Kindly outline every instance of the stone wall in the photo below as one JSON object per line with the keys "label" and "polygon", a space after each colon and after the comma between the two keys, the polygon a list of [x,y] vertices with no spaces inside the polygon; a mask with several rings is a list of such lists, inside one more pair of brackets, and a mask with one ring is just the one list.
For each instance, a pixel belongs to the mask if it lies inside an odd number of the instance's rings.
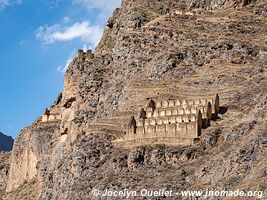
{"label": "stone wall", "polygon": [[187,15],[192,16],[196,15],[194,11],[189,11],[179,10],[175,10],[174,14],[177,15]]}
{"label": "stone wall", "polygon": [[60,113],[57,113],[53,111],[52,112],[48,109],[46,107],[44,114],[42,115],[41,122],[51,122],[61,120],[61,118],[62,118]]}
{"label": "stone wall", "polygon": [[61,115],[57,113],[56,114],[42,115],[42,122],[49,122],[61,120]]}
{"label": "stone wall", "polygon": [[92,60],[94,57],[94,53],[93,55],[92,50],[88,50],[85,52],[81,49],[79,49],[78,52],[77,58],[84,61],[87,60]]}

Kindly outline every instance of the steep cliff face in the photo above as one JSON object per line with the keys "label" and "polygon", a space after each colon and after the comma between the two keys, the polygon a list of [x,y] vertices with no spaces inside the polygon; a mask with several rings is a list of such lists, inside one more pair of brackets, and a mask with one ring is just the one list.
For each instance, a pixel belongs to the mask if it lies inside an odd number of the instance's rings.
{"label": "steep cliff face", "polygon": [[8,179],[9,167],[9,161],[10,155],[9,151],[11,151],[13,147],[13,143],[14,141],[12,137],[9,137],[0,132],[0,199],[2,198],[3,192],[6,188]]}
{"label": "steep cliff face", "polygon": [[13,143],[14,141],[12,137],[4,135],[4,134],[0,132],[0,151],[11,151],[13,147]]}
{"label": "steep cliff face", "polygon": [[[90,59],[74,58],[65,75],[64,90],[51,109],[62,113],[62,121],[42,123],[37,120],[32,126],[22,130],[15,143],[11,158],[10,171],[7,190],[9,199],[19,199],[20,195],[27,193],[28,199],[94,199],[91,193],[92,189],[126,189],[139,190],[145,187],[149,189],[168,188],[179,191],[193,189],[238,189],[262,190],[267,180],[267,164],[266,160],[267,150],[267,65],[267,50],[264,42],[267,38],[266,11],[267,1],[252,2],[247,0],[240,1],[216,0],[207,1],[135,0],[124,0],[120,9],[117,9],[107,23],[103,37],[94,54]],[[223,116],[212,122],[212,126],[203,131],[198,144],[190,146],[167,147],[162,145],[139,147],[125,150],[113,146],[112,141],[119,137],[129,116],[133,115],[146,104],[148,98],[161,99],[182,97],[189,98],[212,96],[216,93],[220,93]],[[182,15],[175,11],[182,9],[195,12]],[[33,190],[37,191],[39,195],[27,192]]]}
{"label": "steep cliff face", "polygon": [[8,180],[9,164],[9,158],[10,154],[8,153],[0,153],[0,199],[1,199],[3,191],[6,189],[7,180]]}

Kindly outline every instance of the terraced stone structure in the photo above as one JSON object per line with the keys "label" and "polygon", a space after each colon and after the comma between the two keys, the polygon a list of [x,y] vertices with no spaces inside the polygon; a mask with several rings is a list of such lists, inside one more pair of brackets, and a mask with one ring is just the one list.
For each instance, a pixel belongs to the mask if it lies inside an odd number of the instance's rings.
{"label": "terraced stone structure", "polygon": [[128,130],[122,138],[115,141],[116,144],[128,147],[151,144],[180,145],[191,145],[200,136],[202,128],[207,128],[210,124],[210,120],[214,119],[217,117],[219,110],[219,97],[217,93],[216,98],[200,99],[183,99],[156,101],[150,99],[147,104],[146,107],[141,109],[136,119],[132,116],[128,124]]}

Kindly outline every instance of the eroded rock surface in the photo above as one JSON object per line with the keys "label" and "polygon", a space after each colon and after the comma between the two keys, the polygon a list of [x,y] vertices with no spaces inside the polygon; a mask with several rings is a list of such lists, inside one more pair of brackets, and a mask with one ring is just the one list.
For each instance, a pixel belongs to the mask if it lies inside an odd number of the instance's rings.
{"label": "eroded rock surface", "polygon": [[[11,192],[6,198],[15,199],[24,193],[31,199],[37,198],[42,200],[61,199],[95,199],[91,193],[92,189],[130,189],[134,190],[167,188],[179,191],[192,189],[196,190],[217,189],[264,190],[267,180],[267,123],[267,60],[266,37],[267,33],[266,12],[267,1],[225,1],[221,0],[203,1],[176,1],[166,0],[162,1],[150,0],[124,0],[121,8],[117,9],[107,23],[103,37],[94,54],[92,59],[86,60],[75,58],[70,65],[65,76],[64,90],[51,109],[62,113],[62,121],[42,123],[37,120],[32,126],[22,130],[15,143],[11,157],[10,170],[7,191]],[[211,122],[212,126],[202,131],[199,142],[195,145],[171,147],[161,145],[138,147],[130,149],[115,148],[111,142],[120,136],[126,119],[144,106],[148,98],[161,99],[181,97],[201,97],[212,96],[217,93],[221,94],[221,114],[217,120]],[[179,9],[195,12],[181,15],[174,12]],[[37,197],[28,192],[34,190]]]}

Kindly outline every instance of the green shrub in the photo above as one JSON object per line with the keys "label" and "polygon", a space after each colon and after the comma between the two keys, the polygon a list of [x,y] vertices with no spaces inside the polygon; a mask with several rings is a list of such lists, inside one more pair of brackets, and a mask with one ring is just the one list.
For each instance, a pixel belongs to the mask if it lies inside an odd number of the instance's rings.
{"label": "green shrub", "polygon": [[157,148],[161,150],[165,150],[166,146],[163,144],[157,144],[156,143],[155,148]]}
{"label": "green shrub", "polygon": [[103,78],[103,74],[104,75],[102,71],[96,71],[93,75],[93,80],[95,81],[99,81]]}

